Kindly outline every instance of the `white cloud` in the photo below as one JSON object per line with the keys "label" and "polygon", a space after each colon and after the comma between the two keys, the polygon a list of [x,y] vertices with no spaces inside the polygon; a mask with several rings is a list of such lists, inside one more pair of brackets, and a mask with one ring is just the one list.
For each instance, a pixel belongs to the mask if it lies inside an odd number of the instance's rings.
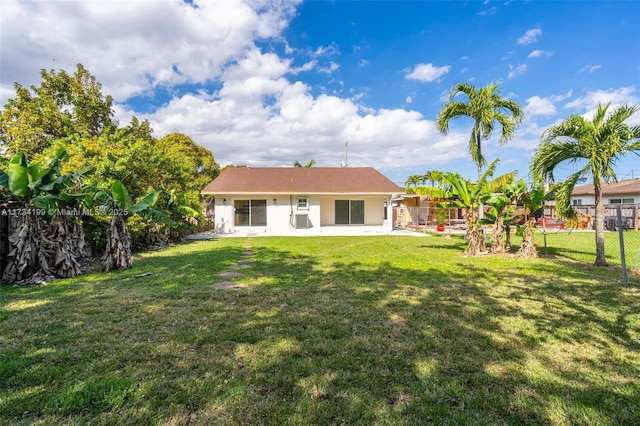
{"label": "white cloud", "polygon": [[548,51],[538,50],[533,50],[528,56],[528,58],[533,58],[548,57],[552,56],[552,52]]}
{"label": "white cloud", "polygon": [[592,65],[588,64],[579,70],[578,73],[587,72],[591,73],[601,68],[601,65]]}
{"label": "white cloud", "polygon": [[447,65],[440,67],[433,66],[430,62],[425,64],[420,64],[416,65],[412,71],[407,70],[406,78],[409,79],[416,80],[424,82],[431,82],[448,73],[451,67]]}
{"label": "white cloud", "polygon": [[371,62],[365,59],[361,59],[359,62],[359,66],[362,67],[363,67],[369,64]]}
{"label": "white cloud", "polygon": [[[454,158],[467,158],[468,132],[452,132],[446,136],[440,135],[433,121],[427,120],[418,112],[399,109],[390,110],[386,109],[375,110],[362,108],[353,100],[326,95],[312,97],[310,87],[300,82],[258,86],[275,89],[274,104],[268,105],[258,97],[239,98],[237,93],[223,89],[218,96],[206,97],[187,95],[177,98],[153,114],[142,117],[149,119],[157,134],[162,135],[175,130],[188,134],[212,151],[220,164],[277,165],[289,165],[297,158],[314,158],[319,166],[339,166],[341,159],[341,146],[348,139],[350,151],[350,165],[380,165],[383,157],[386,168],[399,168],[417,159],[434,165]],[[427,157],[425,152],[435,152]]]}
{"label": "white cloud", "polygon": [[525,64],[521,64],[516,66],[509,65],[510,71],[508,75],[508,78],[513,78],[524,73],[527,69],[527,65]]}
{"label": "white cloud", "polygon": [[312,56],[316,57],[331,56],[339,55],[340,54],[340,50],[337,44],[334,42],[327,46],[321,46],[316,49],[313,53]]}
{"label": "white cloud", "polygon": [[538,39],[542,34],[542,30],[538,28],[533,28],[535,29],[530,29],[523,35],[517,39],[517,43],[521,45],[530,44],[536,42]]}
{"label": "white cloud", "polygon": [[483,16],[490,15],[494,15],[497,13],[497,9],[495,6],[491,7],[491,8],[480,11],[478,14]]}
{"label": "white cloud", "polygon": [[296,75],[301,72],[313,70],[317,65],[317,61],[315,59],[304,64],[300,67],[298,67],[291,69],[291,73],[295,75]]}
{"label": "white cloud", "polygon": [[332,73],[340,68],[339,64],[335,63],[336,62],[331,61],[329,65],[326,67],[322,67],[318,68],[318,71],[322,73],[328,74],[332,74]]}
{"label": "white cloud", "polygon": [[2,62],[0,69],[4,83],[18,81],[27,86],[39,82],[39,69],[59,69],[74,70],[76,63],[82,63],[104,85],[104,92],[121,101],[133,95],[147,92],[158,86],[171,86],[184,83],[206,83],[219,78],[228,63],[243,57],[246,51],[253,49],[256,40],[278,37],[294,15],[296,2],[280,2],[262,6],[244,3],[238,0],[215,2],[203,2],[195,8],[181,1],[147,1],[115,2],[71,0],[67,1],[33,1],[3,0],[0,17]]}
{"label": "white cloud", "polygon": [[541,115],[553,115],[557,113],[557,110],[555,106],[552,101],[547,98],[542,98],[538,96],[534,96],[527,99],[527,104],[524,108],[526,114],[530,116]]}
{"label": "white cloud", "polygon": [[413,103],[413,97],[411,96],[407,96],[405,102],[406,104],[410,104]]}
{"label": "white cloud", "polygon": [[567,108],[586,111],[585,115],[591,118],[593,112],[599,103],[611,103],[613,108],[627,103],[632,104],[636,104],[640,103],[640,98],[635,95],[635,87],[629,86],[615,89],[590,91],[584,96],[576,99],[564,105],[565,108]]}
{"label": "white cloud", "polygon": [[500,58],[501,61],[505,61],[512,57],[514,55],[515,51],[514,52],[513,50],[508,52]]}

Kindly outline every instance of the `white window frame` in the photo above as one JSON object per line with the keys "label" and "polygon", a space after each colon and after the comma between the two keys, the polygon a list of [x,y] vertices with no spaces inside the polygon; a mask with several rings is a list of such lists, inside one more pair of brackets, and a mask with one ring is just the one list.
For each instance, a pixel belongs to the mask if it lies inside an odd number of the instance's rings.
{"label": "white window frame", "polygon": [[609,204],[634,204],[635,200],[634,198],[617,198],[613,199],[609,199]]}
{"label": "white window frame", "polygon": [[[297,197],[297,210],[309,210],[309,201],[308,197],[304,197],[300,196],[302,197]],[[304,200],[304,202],[302,203],[300,202]]]}

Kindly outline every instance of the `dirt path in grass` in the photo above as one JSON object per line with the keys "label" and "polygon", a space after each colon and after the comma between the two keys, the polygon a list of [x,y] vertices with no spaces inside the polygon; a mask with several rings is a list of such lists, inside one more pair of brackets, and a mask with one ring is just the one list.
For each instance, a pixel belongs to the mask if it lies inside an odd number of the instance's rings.
{"label": "dirt path in grass", "polygon": [[230,289],[242,287],[243,285],[233,280],[241,277],[245,275],[240,271],[250,268],[250,263],[254,256],[252,236],[248,236],[243,245],[243,254],[239,262],[229,267],[228,270],[223,272],[218,275],[223,280],[213,285],[214,288],[221,289]]}

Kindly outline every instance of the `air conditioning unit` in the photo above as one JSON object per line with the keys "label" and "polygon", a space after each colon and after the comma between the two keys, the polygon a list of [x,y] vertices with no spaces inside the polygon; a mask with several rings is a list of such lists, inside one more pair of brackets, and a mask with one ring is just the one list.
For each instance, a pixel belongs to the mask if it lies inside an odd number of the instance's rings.
{"label": "air conditioning unit", "polygon": [[295,228],[298,229],[306,229],[310,227],[308,216],[308,214],[296,214],[295,217]]}

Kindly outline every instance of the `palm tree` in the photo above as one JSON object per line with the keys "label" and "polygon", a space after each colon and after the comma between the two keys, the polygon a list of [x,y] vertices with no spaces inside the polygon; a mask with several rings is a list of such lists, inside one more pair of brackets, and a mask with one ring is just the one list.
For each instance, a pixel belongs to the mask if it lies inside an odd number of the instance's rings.
{"label": "palm tree", "polygon": [[405,182],[405,186],[408,192],[413,192],[409,189],[412,185],[415,189],[419,186],[422,181],[422,176],[420,175],[410,175]]}
{"label": "palm tree", "polygon": [[556,167],[565,162],[582,163],[582,167],[559,185],[556,196],[557,211],[562,216],[571,218],[573,211],[569,201],[576,183],[590,177],[594,186],[595,198],[595,209],[594,224],[596,239],[596,255],[595,266],[606,266],[604,243],[604,207],[602,199],[601,184],[618,180],[613,167],[618,159],[630,152],[640,153],[640,126],[629,126],[623,123],[640,109],[638,105],[624,105],[608,113],[610,102],[605,105],[599,104],[591,121],[579,115],[572,115],[562,122],[547,129],[542,136],[541,141],[530,166],[531,174],[536,178],[553,180],[553,173]]}
{"label": "palm tree", "polygon": [[301,167],[309,168],[314,166],[316,162],[314,159],[311,159],[303,166],[298,160],[294,161],[293,165],[294,167],[303,168]]}
{"label": "palm tree", "polygon": [[433,171],[428,171],[424,173],[421,177],[421,182],[425,184],[428,180],[433,188],[437,182],[438,183],[439,183],[443,174],[445,174],[443,172],[435,170],[431,170]]}
{"label": "palm tree", "polygon": [[[482,177],[482,168],[487,163],[482,153],[481,144],[482,139],[488,139],[493,131],[496,121],[501,128],[500,144],[504,144],[514,135],[516,127],[521,123],[524,116],[524,112],[518,103],[502,97],[496,84],[492,83],[485,87],[477,88],[467,82],[456,84],[450,92],[449,97],[450,102],[443,107],[438,116],[436,123],[439,131],[444,134],[448,134],[450,121],[455,118],[466,117],[470,118],[475,122],[470,136],[469,146],[470,154],[478,169],[478,182]],[[468,102],[453,100],[458,94],[465,94],[468,98]]]}

